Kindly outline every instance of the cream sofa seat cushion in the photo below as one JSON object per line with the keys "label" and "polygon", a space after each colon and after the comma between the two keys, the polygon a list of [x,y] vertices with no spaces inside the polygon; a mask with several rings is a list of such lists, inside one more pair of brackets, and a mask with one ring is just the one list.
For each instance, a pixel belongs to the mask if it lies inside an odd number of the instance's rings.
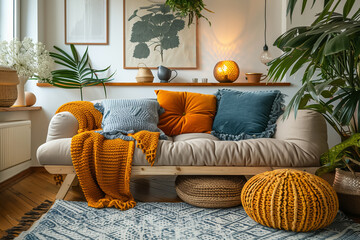
{"label": "cream sofa seat cushion", "polygon": [[[154,165],[161,166],[252,166],[292,167],[310,167],[319,166],[319,161],[320,155],[328,149],[326,123],[322,116],[318,113],[308,110],[300,110],[295,120],[293,113],[288,119],[282,120],[281,116],[277,122],[277,130],[274,138],[265,138],[234,141],[221,141],[212,135],[204,133],[196,133],[182,134],[166,140],[160,140],[157,151],[157,156]],[[78,125],[75,117],[68,112],[62,112],[54,116],[51,121],[49,127],[47,142],[39,147],[37,153],[38,161],[43,165],[72,165],[70,150],[71,141],[71,137],[76,134]],[[134,154],[133,165],[145,166],[149,165],[140,149],[136,148]]]}
{"label": "cream sofa seat cushion", "polygon": [[[215,137],[209,134],[203,133],[192,133],[179,135],[169,140],[160,140],[159,143],[155,165],[160,166],[258,166],[300,166],[318,166],[318,162],[310,155],[304,152],[295,144],[275,139],[256,139],[236,141],[220,141]],[[38,150],[38,154],[39,162],[43,165],[72,165],[70,150],[71,138],[63,138],[44,143]],[[133,160],[133,165],[145,166],[149,165],[140,149],[136,148]]]}

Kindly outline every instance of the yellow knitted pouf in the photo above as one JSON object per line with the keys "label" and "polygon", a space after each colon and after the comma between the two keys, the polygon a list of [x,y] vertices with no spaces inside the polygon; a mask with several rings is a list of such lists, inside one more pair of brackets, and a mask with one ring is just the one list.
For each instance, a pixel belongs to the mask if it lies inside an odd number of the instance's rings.
{"label": "yellow knitted pouf", "polygon": [[255,221],[263,225],[274,228],[299,232],[304,232],[316,230],[324,227],[332,223],[338,211],[339,205],[336,193],[329,183],[319,177],[302,171],[287,169],[282,169],[262,173],[255,176],[248,180],[244,186],[241,195],[241,202],[247,214]]}

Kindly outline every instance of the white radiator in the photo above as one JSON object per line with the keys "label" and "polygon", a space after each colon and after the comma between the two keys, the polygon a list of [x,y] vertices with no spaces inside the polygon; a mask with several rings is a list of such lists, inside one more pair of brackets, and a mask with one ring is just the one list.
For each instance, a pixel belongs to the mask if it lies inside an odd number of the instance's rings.
{"label": "white radiator", "polygon": [[24,121],[0,122],[0,171],[16,165],[31,159],[31,121],[28,120]]}

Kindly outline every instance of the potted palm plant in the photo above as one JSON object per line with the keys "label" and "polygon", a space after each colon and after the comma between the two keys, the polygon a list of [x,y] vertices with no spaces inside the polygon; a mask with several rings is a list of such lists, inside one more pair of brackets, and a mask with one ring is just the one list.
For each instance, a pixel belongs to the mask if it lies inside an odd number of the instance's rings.
{"label": "potted palm plant", "polygon": [[[323,9],[317,16],[314,22],[309,26],[296,27],[287,31],[276,40],[274,44],[284,52],[281,56],[269,63],[269,76],[272,81],[279,81],[287,74],[292,75],[303,72],[301,82],[302,86],[290,101],[285,112],[285,118],[292,111],[296,113],[298,109],[311,109],[321,113],[330,125],[341,136],[341,143],[333,147],[321,157],[321,168],[317,171],[318,175],[333,171],[337,168],[350,170],[346,174],[351,175],[356,183],[354,188],[348,183],[340,187],[335,187],[340,196],[340,203],[344,210],[348,206],[352,207],[351,211],[360,213],[360,206],[357,210],[353,208],[354,204],[346,204],[346,195],[357,193],[356,200],[360,203],[360,178],[355,172],[360,170],[360,110],[359,106],[360,102],[360,9],[354,8],[355,0],[325,0]],[[291,16],[297,3],[302,3],[302,13],[309,1],[289,0],[287,13]],[[343,171],[337,170],[335,178],[335,184],[341,182]],[[335,12],[340,2],[345,3],[341,13]]]}
{"label": "potted palm plant", "polygon": [[80,97],[83,101],[83,88],[100,84],[103,86],[105,97],[106,99],[107,95],[105,83],[114,80],[112,79],[114,72],[107,77],[99,78],[98,74],[105,72],[111,67],[109,66],[104,69],[98,70],[91,67],[89,60],[88,51],[88,47],[82,56],[79,55],[74,45],[70,44],[71,54],[69,54],[65,51],[58,47],[54,46],[57,52],[50,52],[50,56],[54,59],[56,63],[66,68],[52,71],[52,78],[48,82],[54,86],[62,88],[73,89],[80,89]]}

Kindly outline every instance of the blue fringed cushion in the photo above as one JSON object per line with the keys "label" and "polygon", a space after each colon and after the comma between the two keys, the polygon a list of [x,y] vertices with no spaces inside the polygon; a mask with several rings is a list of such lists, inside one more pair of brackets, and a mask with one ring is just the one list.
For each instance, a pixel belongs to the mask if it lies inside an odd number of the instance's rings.
{"label": "blue fringed cushion", "polygon": [[212,130],[212,134],[221,140],[230,140],[234,141],[246,139],[259,138],[269,138],[274,135],[276,128],[276,122],[278,118],[283,112],[284,95],[279,90],[271,91],[243,92],[227,89],[219,89],[216,94],[217,100],[217,113],[214,120]]}
{"label": "blue fringed cushion", "polygon": [[167,139],[166,135],[157,127],[159,119],[159,115],[163,113],[163,110],[155,99],[108,99],[94,105],[96,109],[103,113],[102,127],[102,131],[97,131],[108,139],[120,138],[127,141],[135,140],[126,134],[135,133],[142,130],[145,130],[153,132],[160,132],[160,139]]}

